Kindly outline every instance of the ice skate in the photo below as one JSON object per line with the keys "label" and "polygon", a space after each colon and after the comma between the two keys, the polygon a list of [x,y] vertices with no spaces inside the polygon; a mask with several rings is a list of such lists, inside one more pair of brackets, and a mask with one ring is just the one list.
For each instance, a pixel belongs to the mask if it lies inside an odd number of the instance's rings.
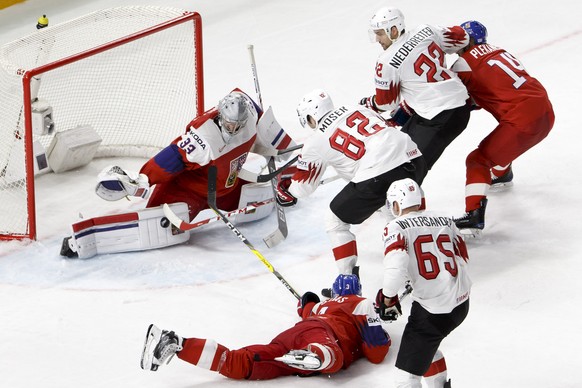
{"label": "ice skate", "polygon": [[172,358],[175,354],[183,349],[182,344],[182,338],[177,335],[172,331],[161,330],[156,326],[152,324],[148,327],[140,364],[142,369],[156,371],[160,365],[169,363]]}
{"label": "ice skate", "polygon": [[492,177],[491,184],[489,190],[493,192],[497,192],[506,190],[513,186],[513,174],[511,166],[504,175],[497,177]]}
{"label": "ice skate", "polygon": [[304,370],[319,370],[322,364],[321,360],[317,354],[305,349],[300,350],[291,350],[286,354],[280,357],[276,357],[275,360],[282,362],[294,368]]}
{"label": "ice skate", "polygon": [[487,199],[483,198],[480,203],[480,207],[476,209],[466,213],[462,216],[454,219],[455,224],[460,231],[463,236],[476,238],[480,238],[485,225],[485,211],[487,203]]}

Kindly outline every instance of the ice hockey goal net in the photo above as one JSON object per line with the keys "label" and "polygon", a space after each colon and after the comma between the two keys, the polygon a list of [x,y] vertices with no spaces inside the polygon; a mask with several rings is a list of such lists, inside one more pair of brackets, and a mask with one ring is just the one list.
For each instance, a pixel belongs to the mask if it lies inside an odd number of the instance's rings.
{"label": "ice hockey goal net", "polygon": [[[32,34],[2,46],[0,54],[0,239],[36,239],[34,182],[35,158],[33,144],[37,143],[46,148],[56,133],[76,127],[90,125],[102,139],[96,156],[151,156],[182,132],[186,124],[196,115],[204,111],[203,88],[201,19],[198,13],[163,7],[139,6],[114,8],[99,11],[62,23],[39,30]],[[38,134],[33,128],[35,102],[42,101],[52,108],[53,129],[47,134]]]}

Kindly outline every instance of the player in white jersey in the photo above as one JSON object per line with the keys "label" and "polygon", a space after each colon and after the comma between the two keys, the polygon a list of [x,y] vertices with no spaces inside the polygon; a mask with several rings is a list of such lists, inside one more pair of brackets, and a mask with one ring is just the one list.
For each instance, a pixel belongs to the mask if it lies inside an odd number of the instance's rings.
{"label": "player in white jersey", "polygon": [[408,32],[405,29],[404,17],[401,11],[395,8],[384,7],[377,11],[370,21],[370,35],[374,42],[378,42],[384,50],[378,57],[375,70],[376,95],[362,99],[359,103],[379,112],[390,112],[395,123],[403,126],[402,131],[409,134],[423,154],[430,170],[447,146],[466,128],[470,113],[467,90],[455,73],[447,69],[445,54],[454,54],[468,43],[469,38],[466,32],[459,26],[448,28],[426,25],[421,25]]}
{"label": "player in white jersey", "polygon": [[420,388],[422,376],[429,387],[448,387],[446,365],[442,353],[438,350],[442,340],[464,320],[468,313],[471,284],[467,269],[469,259],[465,243],[453,220],[433,212],[419,211],[422,199],[420,187],[411,178],[394,182],[388,190],[387,204],[395,218],[384,229],[384,242],[385,250],[383,287],[377,292],[376,305],[380,316],[383,320],[394,321],[402,312],[398,297],[398,290],[409,280],[413,288],[412,296],[413,302],[408,322],[405,327],[395,365],[398,369],[396,376],[397,387]]}
{"label": "player in white jersey", "polygon": [[341,106],[335,109],[331,99],[325,91],[318,89],[304,96],[297,109],[301,125],[314,129],[314,133],[305,141],[297,166],[298,171],[290,178],[283,179],[279,182],[277,200],[283,205],[290,205],[296,203],[296,197],[306,197],[316,190],[327,167],[333,167],[338,174],[349,182],[330,203],[330,210],[326,217],[326,229],[332,243],[333,254],[341,274],[351,274],[357,262],[357,249],[355,236],[350,230],[350,225],[362,223],[385,204],[386,193],[391,183],[399,179],[410,178],[421,184],[427,172],[426,164],[417,146],[408,136],[397,129],[386,124],[385,120],[373,111],[360,106]]}

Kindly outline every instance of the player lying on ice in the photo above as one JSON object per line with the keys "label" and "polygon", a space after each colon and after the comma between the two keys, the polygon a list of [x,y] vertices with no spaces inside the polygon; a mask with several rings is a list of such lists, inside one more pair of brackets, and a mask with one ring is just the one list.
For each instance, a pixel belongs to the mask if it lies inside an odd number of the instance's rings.
{"label": "player lying on ice", "polygon": [[[248,95],[237,88],[219,101],[218,105],[192,120],[187,126],[185,132],[143,165],[139,172],[126,171],[118,166],[107,167],[99,176],[96,192],[103,199],[113,201],[129,196],[147,198],[155,185],[145,209],[127,213],[81,220],[72,225],[72,236],[64,239],[61,251],[62,256],[85,258],[100,254],[151,249],[174,245],[188,241],[190,231],[182,231],[172,226],[164,216],[162,205],[167,203],[180,218],[191,220],[202,210],[207,209],[208,177],[208,168],[213,165],[217,167],[217,205],[221,210],[230,211],[251,203],[266,200],[274,195],[269,183],[250,183],[238,177],[249,152],[264,154],[271,153],[294,145],[292,140],[276,121],[270,108],[264,112]],[[274,204],[270,203],[257,209],[254,213],[242,215],[242,221],[250,221],[264,218],[272,211]],[[241,222],[241,215],[236,219]]]}
{"label": "player lying on ice", "polygon": [[211,339],[183,338],[171,331],[162,330],[151,324],[147,333],[141,360],[142,369],[156,371],[161,364],[168,363],[175,354],[181,359],[199,367],[215,371],[227,377],[235,379],[261,380],[292,375],[307,376],[334,373],[347,368],[356,360],[363,357],[376,364],[383,361],[391,344],[391,339],[381,326],[380,319],[374,309],[372,301],[361,296],[361,286],[356,275],[339,275],[333,285],[333,298],[322,302],[314,292],[306,292],[298,302],[297,311],[303,320],[276,336],[269,344],[248,346],[235,350],[231,350]]}

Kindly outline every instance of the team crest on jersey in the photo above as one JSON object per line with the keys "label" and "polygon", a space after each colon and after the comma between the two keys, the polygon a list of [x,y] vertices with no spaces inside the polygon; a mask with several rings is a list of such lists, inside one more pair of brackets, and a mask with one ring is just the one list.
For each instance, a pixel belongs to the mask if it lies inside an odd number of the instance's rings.
{"label": "team crest on jersey", "polygon": [[238,176],[238,174],[245,162],[247,157],[247,153],[246,153],[236,158],[230,162],[230,168],[228,177],[226,181],[225,187],[228,188],[234,186],[235,183]]}

